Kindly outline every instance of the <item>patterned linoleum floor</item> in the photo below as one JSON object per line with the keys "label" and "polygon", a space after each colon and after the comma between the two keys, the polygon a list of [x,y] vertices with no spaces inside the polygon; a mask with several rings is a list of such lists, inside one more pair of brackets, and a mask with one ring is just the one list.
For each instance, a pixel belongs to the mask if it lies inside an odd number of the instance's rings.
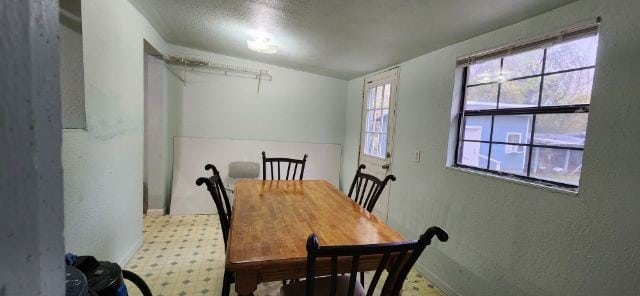
{"label": "patterned linoleum floor", "polygon": [[[217,215],[193,215],[191,216],[170,216],[144,217],[144,243],[125,268],[134,272],[141,276],[151,288],[153,295],[164,296],[179,295],[220,295],[224,265],[224,245]],[[405,282],[402,295],[407,296],[419,295],[435,296],[446,295],[424,277],[413,270]],[[280,282],[259,284],[255,296],[263,295],[274,296],[279,295]],[[130,295],[142,295],[132,284],[128,283]]]}

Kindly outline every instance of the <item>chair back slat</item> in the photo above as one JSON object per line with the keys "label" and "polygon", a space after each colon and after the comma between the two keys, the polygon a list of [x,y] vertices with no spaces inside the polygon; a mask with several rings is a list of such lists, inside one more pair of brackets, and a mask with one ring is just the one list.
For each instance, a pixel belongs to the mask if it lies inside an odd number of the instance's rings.
{"label": "chair back slat", "polygon": [[359,260],[360,256],[356,255],[354,256],[353,257],[350,272],[349,282],[348,295],[350,296],[354,295],[356,281],[357,279],[357,275]]}
{"label": "chair back slat", "polygon": [[[392,266],[389,270],[389,275],[383,286],[382,291],[391,291],[396,284],[398,280],[398,276],[403,266],[405,266],[406,260],[407,250],[399,253],[394,259]],[[402,280],[404,281],[404,277]]]}
{"label": "chair back slat", "polygon": [[[347,295],[354,295],[356,288],[359,263],[361,257],[369,255],[381,255],[380,260],[366,295],[372,295],[384,269],[388,269],[389,273],[382,290],[382,296],[398,296],[409,271],[427,246],[431,244],[431,240],[435,235],[439,240],[444,242],[448,240],[448,234],[436,225],[428,229],[421,235],[419,240],[399,243],[347,246],[319,246],[318,237],[312,233],[307,240],[307,267],[306,296],[314,296],[316,260],[323,257],[331,257],[331,279],[330,296],[336,296],[339,257],[351,257],[351,263]],[[392,267],[388,268],[390,262]]]}
{"label": "chair back slat", "polygon": [[354,178],[349,190],[348,196],[352,198],[357,203],[368,211],[372,212],[379,198],[389,181],[396,181],[396,177],[393,175],[388,175],[382,180],[372,175],[361,172],[367,167],[363,164],[360,164],[357,170]]}
{"label": "chair back slat", "polygon": [[372,182],[372,184],[369,189],[369,191],[366,198],[364,202],[364,204],[368,205],[377,194],[379,195],[378,190],[383,186],[376,186],[376,182]]}
{"label": "chair back slat", "polygon": [[[263,150],[262,154],[263,166],[263,180],[271,179],[269,180],[282,180],[283,175],[285,180],[302,180],[304,175],[304,171],[308,155],[304,153],[303,159],[281,158],[267,158],[265,153]],[[286,164],[286,175],[283,171],[282,164]],[[271,167],[270,168],[270,177],[268,176],[267,171],[267,166]],[[293,172],[291,175],[291,167],[293,164]],[[298,166],[301,166],[298,176]]]}
{"label": "chair back slat", "polygon": [[383,271],[386,266],[388,261],[390,257],[390,253],[384,253],[379,265],[375,272],[370,284],[369,288],[367,292],[367,296],[372,296],[375,289]]}
{"label": "chair back slat", "polygon": [[226,249],[230,226],[230,222],[232,214],[232,210],[229,199],[218,170],[213,164],[207,164],[204,170],[212,170],[214,176],[208,177],[201,177],[196,180],[196,185],[199,186],[206,183],[207,189],[211,195],[217,210],[221,226],[224,243]]}

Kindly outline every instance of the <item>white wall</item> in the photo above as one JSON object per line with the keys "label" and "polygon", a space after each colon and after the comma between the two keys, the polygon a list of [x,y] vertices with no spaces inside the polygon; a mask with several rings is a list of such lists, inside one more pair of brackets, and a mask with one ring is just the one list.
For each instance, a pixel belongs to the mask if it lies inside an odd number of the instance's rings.
{"label": "white wall", "polygon": [[77,130],[65,130],[63,134],[63,154],[65,205],[65,243],[67,252],[95,255],[98,259],[122,262],[135,251],[142,238],[143,125],[143,37],[159,50],[164,50],[165,43],[141,14],[126,0],[99,1],[95,0],[82,0],[84,70],[87,131]]}
{"label": "white wall", "polygon": [[[231,188],[235,187],[235,179],[228,177],[228,167],[231,162],[238,161],[247,161],[261,164],[261,151],[269,151],[268,156],[276,157],[287,156],[302,158],[305,153],[309,155],[304,169],[304,179],[317,180],[327,180],[337,186],[339,177],[342,146],[337,144],[325,144],[290,142],[250,140],[236,140],[186,137],[175,137],[175,158],[170,214],[175,215],[209,214],[217,212],[205,185],[198,188],[195,184],[195,180],[201,177],[211,176],[212,172],[204,169],[205,164],[214,164],[219,171],[225,185]],[[257,179],[262,179],[262,169],[260,164],[258,168],[259,172]],[[285,177],[287,168],[283,163],[282,168],[282,177]],[[290,171],[292,175],[295,168],[300,175],[300,167],[296,168],[292,167]],[[270,168],[267,166],[267,175],[270,176]],[[232,203],[234,197],[230,196]],[[277,168],[273,171],[277,174]]]}
{"label": "white wall", "polygon": [[[344,114],[347,81],[227,56],[171,45],[170,52],[201,56],[214,62],[269,70],[273,76],[273,81],[262,81],[261,92],[257,94],[257,80],[251,79],[188,72],[187,77],[188,83],[182,89],[175,116],[178,127],[176,136],[195,137],[205,137],[225,139],[243,139],[322,143],[342,143],[344,136]],[[173,68],[174,72],[180,75],[181,68]]]}
{"label": "white wall", "polygon": [[[427,249],[418,266],[451,295],[639,295],[640,291],[638,276],[640,272],[640,216],[637,212],[640,207],[640,200],[636,185],[640,177],[640,161],[635,155],[640,149],[640,88],[638,82],[640,43],[640,2],[633,0],[600,1],[587,0],[577,2],[523,22],[427,54],[401,64],[393,172],[399,180],[391,185],[390,224],[412,239],[429,226],[438,225],[447,230],[451,238],[448,243],[437,243]],[[548,33],[597,16],[602,16],[599,52],[584,156],[580,194],[574,196],[446,168],[456,58],[473,52]],[[356,143],[349,139],[357,135],[359,121],[351,119],[360,115],[361,79],[349,81],[349,89],[344,167],[353,167],[357,158]],[[422,149],[422,162],[412,163],[413,151]]]}

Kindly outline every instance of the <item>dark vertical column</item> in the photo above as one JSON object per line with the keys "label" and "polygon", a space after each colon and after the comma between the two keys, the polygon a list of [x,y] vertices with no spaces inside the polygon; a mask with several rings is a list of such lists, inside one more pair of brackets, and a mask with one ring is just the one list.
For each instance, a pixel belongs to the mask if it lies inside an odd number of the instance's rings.
{"label": "dark vertical column", "polygon": [[64,295],[63,189],[61,159],[61,140],[58,32],[58,0],[5,0],[0,3],[0,103],[0,295]]}

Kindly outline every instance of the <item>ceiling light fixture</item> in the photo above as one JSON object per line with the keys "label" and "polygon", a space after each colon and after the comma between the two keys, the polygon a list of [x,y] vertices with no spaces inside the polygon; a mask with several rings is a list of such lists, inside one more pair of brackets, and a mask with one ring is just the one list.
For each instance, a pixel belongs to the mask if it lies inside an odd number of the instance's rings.
{"label": "ceiling light fixture", "polygon": [[259,37],[254,40],[247,40],[247,46],[248,48],[257,52],[269,54],[273,54],[277,53],[278,49],[277,45],[271,43],[269,38],[264,37],[262,38]]}

